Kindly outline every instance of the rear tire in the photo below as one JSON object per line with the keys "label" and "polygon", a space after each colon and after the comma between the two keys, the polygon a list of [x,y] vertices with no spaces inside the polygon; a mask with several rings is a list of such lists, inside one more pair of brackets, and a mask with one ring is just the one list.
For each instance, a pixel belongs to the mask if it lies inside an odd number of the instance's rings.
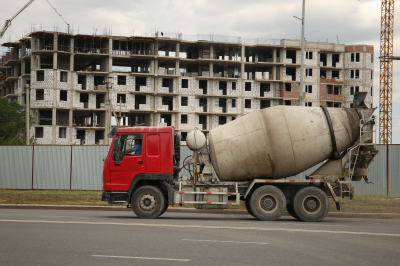
{"label": "rear tire", "polygon": [[318,188],[314,187],[305,187],[296,193],[293,203],[294,210],[300,220],[307,222],[319,222],[325,218],[329,211],[329,201],[327,196],[325,192]]}
{"label": "rear tire", "polygon": [[286,207],[287,212],[294,218],[300,220],[297,214],[295,213],[293,205],[290,203],[288,203]]}
{"label": "rear tire", "polygon": [[273,221],[279,219],[282,215],[285,210],[286,206],[286,198],[282,191],[276,187],[267,185],[259,188],[255,190],[250,199],[250,208],[255,217],[261,220],[266,221]]}
{"label": "rear tire", "polygon": [[252,212],[250,206],[250,201],[251,197],[247,197],[245,200],[245,205],[246,209],[250,215],[256,218],[254,214]]}
{"label": "rear tire", "polygon": [[142,186],[135,191],[132,196],[131,201],[132,210],[138,217],[146,219],[152,219],[156,218],[161,215],[162,212],[165,208],[165,202],[166,200],[164,195],[160,189],[156,187],[152,186]]}

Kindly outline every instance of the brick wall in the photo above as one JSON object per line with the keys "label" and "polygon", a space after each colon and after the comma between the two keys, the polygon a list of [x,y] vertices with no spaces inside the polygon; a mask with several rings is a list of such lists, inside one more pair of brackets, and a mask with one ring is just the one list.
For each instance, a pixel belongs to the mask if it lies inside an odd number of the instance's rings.
{"label": "brick wall", "polygon": [[344,101],[344,87],[342,87],[341,91],[341,95],[328,94],[327,91],[328,85],[326,84],[321,84],[320,87],[320,96],[321,104],[323,100],[327,101],[331,101],[340,102]]}
{"label": "brick wall", "polygon": [[[299,83],[295,82],[286,82],[286,83],[282,83],[282,85],[280,88],[280,96],[286,98],[299,98],[300,96],[299,87]],[[285,90],[285,87],[287,83],[289,83],[291,84],[291,90],[290,92]]]}
{"label": "brick wall", "polygon": [[[345,50],[346,54],[348,52],[364,52],[364,47],[363,45],[359,45],[351,46],[346,45]],[[374,53],[374,46],[372,45],[365,45],[367,54],[368,53]]]}

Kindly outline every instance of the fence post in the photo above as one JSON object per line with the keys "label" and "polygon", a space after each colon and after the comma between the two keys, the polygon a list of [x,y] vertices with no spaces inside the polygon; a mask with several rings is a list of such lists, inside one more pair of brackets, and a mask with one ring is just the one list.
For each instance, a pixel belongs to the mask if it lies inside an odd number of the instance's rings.
{"label": "fence post", "polygon": [[386,147],[387,147],[386,154],[387,159],[387,163],[386,167],[388,168],[386,170],[387,174],[386,172],[387,176],[387,196],[389,196],[389,144],[387,144]]}
{"label": "fence post", "polygon": [[71,144],[71,153],[70,168],[70,192],[72,189],[72,160],[73,156],[72,155],[73,151],[73,147]]}
{"label": "fence post", "polygon": [[33,183],[34,179],[33,181],[34,175],[34,147],[36,146],[32,145],[33,149],[32,150],[32,177],[31,186],[31,190],[33,190]]}

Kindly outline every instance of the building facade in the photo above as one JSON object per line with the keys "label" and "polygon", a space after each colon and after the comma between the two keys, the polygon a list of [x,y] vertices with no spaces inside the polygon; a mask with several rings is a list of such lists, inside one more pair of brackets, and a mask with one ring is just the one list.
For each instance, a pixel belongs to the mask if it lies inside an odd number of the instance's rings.
{"label": "building facade", "polygon": [[301,57],[300,40],[280,40],[278,44],[266,44],[246,45],[238,37],[236,41],[223,42],[206,40],[188,41],[184,38],[103,36],[71,34],[41,31],[33,32],[18,42],[2,43],[9,50],[0,58],[0,96],[19,102],[34,119],[34,124],[29,129],[29,135],[36,137],[38,144],[75,144],[80,145],[109,144],[107,133],[112,125],[116,125],[118,119],[121,126],[143,125],[148,126],[173,126],[182,136],[183,145],[187,133],[195,128],[205,132],[256,110],[281,105],[298,105],[300,93],[300,75],[304,75],[303,101],[305,106],[352,107],[353,96],[356,91],[368,91],[367,104],[372,107],[373,96],[374,47],[370,45],[349,45],[306,41],[304,57],[304,73],[300,73],[300,61]]}

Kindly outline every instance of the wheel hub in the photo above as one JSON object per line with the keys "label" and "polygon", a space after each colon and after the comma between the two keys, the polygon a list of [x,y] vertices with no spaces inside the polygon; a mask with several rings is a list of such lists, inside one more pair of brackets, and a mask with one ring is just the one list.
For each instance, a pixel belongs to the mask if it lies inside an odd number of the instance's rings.
{"label": "wheel hub", "polygon": [[153,210],[156,204],[156,200],[155,200],[154,196],[147,194],[145,194],[140,198],[139,203],[140,207],[144,210],[148,211]]}
{"label": "wheel hub", "polygon": [[319,200],[317,198],[313,197],[309,197],[305,199],[304,204],[304,209],[307,211],[312,213],[317,211],[319,210],[321,205]]}
{"label": "wheel hub", "polygon": [[271,196],[264,196],[260,201],[261,208],[266,211],[270,211],[274,209],[276,206],[276,199]]}

